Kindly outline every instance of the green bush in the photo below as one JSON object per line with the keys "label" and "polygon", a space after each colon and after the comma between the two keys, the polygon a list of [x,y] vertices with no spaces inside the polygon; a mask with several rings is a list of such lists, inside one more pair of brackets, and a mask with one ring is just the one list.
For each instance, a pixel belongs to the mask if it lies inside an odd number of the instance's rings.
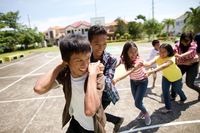
{"label": "green bush", "polygon": [[47,46],[48,47],[52,47],[54,45],[52,43],[48,43]]}

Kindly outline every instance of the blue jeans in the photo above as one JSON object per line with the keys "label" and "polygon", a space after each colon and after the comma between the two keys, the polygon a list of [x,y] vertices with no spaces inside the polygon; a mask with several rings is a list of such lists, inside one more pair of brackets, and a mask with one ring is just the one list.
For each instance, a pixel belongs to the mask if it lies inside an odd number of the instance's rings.
{"label": "blue jeans", "polygon": [[163,76],[162,79],[162,89],[165,105],[166,109],[171,109],[170,93],[169,88],[170,90],[170,85],[172,85],[172,90],[174,90],[180,97],[181,101],[187,100],[186,99],[186,97],[183,91],[182,90],[182,84],[183,86],[182,82],[182,78],[174,82],[171,82]]}
{"label": "blue jeans", "polygon": [[[193,63],[193,64],[189,66],[185,65],[178,65],[178,66],[180,69],[182,73],[183,76],[186,72],[186,85],[190,88],[194,90],[199,93],[200,96],[200,87],[194,84],[195,79],[198,73],[198,63]],[[176,96],[176,94],[172,88],[171,95],[174,99]]]}
{"label": "blue jeans", "polygon": [[131,91],[134,99],[135,101],[135,106],[139,109],[144,113],[145,113],[147,112],[145,107],[143,105],[143,98],[146,92],[148,83],[148,79],[146,78],[142,80],[130,80],[131,87]]}

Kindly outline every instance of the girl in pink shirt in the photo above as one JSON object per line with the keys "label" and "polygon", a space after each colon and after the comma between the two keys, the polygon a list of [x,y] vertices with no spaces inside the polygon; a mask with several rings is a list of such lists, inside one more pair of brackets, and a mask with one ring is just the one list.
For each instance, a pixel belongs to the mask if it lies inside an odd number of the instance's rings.
{"label": "girl in pink shirt", "polygon": [[122,63],[124,64],[125,68],[127,71],[125,74],[118,78],[113,80],[113,84],[117,84],[115,83],[123,79],[129,75],[130,77],[131,90],[133,97],[135,101],[135,106],[141,111],[137,117],[137,119],[142,119],[144,116],[145,120],[145,124],[148,125],[152,124],[151,123],[151,119],[148,112],[147,111],[143,104],[143,98],[147,89],[148,80],[145,69],[143,65],[144,62],[143,61],[139,56],[138,51],[138,49],[135,43],[131,41],[130,42],[126,42],[123,48],[121,56],[121,59],[118,65],[116,66],[118,66]]}
{"label": "girl in pink shirt", "polygon": [[[193,37],[191,33],[183,33],[180,38],[180,43],[177,43],[175,46],[174,50],[175,52],[176,62],[182,73],[183,76],[186,72],[186,85],[190,88],[194,90],[198,93],[198,100],[200,100],[200,87],[194,84],[195,79],[198,73],[198,56],[196,52],[197,45],[196,42],[193,41]],[[176,95],[173,89],[171,94],[172,100],[175,100]]]}

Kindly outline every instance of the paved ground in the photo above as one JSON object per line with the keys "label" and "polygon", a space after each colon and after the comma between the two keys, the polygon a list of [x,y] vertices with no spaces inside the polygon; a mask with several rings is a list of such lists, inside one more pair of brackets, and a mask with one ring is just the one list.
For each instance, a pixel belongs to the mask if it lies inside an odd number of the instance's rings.
{"label": "paved ground", "polygon": [[[63,133],[68,128],[61,129],[61,116],[64,105],[64,99],[61,87],[53,90],[44,95],[38,95],[33,92],[33,86],[38,77],[52,68],[60,61],[59,53],[35,53],[20,60],[10,63],[0,64],[0,133]],[[200,102],[197,101],[197,93],[190,89],[184,85],[183,89],[188,98],[187,102],[183,105],[179,105],[175,102],[172,103],[173,107],[173,113],[165,115],[159,113],[157,110],[161,109],[164,105],[161,101],[160,94],[161,96],[161,88],[160,84],[162,75],[158,74],[158,78],[156,82],[157,86],[153,90],[149,89],[144,99],[144,104],[151,116],[152,120],[151,126],[145,126],[143,119],[136,122],[135,117],[139,114],[139,109],[135,108],[133,99],[131,94],[129,82],[129,78],[127,78],[118,83],[117,86],[121,99],[114,107],[112,104],[105,111],[126,118],[120,131],[124,133],[136,132],[153,133],[151,132],[165,133],[169,132],[172,133],[186,133],[190,132],[195,133],[199,133],[200,127]],[[144,59],[148,58],[151,47],[146,44],[139,46],[140,54]],[[118,46],[116,47],[109,47],[108,49],[114,56],[119,57],[120,52],[122,47]],[[113,126],[111,123],[107,123],[106,128],[107,132],[112,133]],[[123,66],[120,66],[116,72],[116,76],[124,72]],[[149,85],[151,85],[151,76],[149,79]]]}

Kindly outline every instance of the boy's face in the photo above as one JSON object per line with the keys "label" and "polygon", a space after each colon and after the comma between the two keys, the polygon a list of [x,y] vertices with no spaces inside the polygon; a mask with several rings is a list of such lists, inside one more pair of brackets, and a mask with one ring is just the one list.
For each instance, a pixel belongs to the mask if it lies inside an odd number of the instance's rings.
{"label": "boy's face", "polygon": [[91,54],[90,52],[85,52],[87,53],[76,53],[72,54],[72,55],[68,64],[68,65],[70,69],[71,74],[73,78],[77,78],[83,76],[88,70],[88,66],[90,62],[90,58]]}
{"label": "boy's face", "polygon": [[154,46],[154,47],[158,52],[160,45],[160,43],[156,43]]}
{"label": "boy's face", "polygon": [[95,59],[101,59],[101,57],[105,49],[107,44],[106,43],[107,35],[95,35],[91,41],[92,52]]}

